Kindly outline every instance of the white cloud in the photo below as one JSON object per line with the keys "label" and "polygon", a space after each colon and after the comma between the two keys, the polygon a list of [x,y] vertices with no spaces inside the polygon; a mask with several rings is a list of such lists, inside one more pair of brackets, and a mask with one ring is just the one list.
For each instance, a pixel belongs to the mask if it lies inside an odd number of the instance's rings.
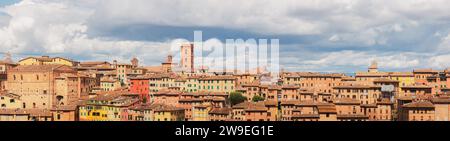
{"label": "white cloud", "polygon": [[[128,1],[118,0],[24,0],[19,3],[0,9],[0,51],[8,51],[16,53],[41,52],[66,54],[72,56],[80,56],[90,60],[99,59],[108,60],[112,58],[126,61],[132,56],[137,56],[146,60],[162,60],[168,51],[169,41],[162,42],[122,40],[103,37],[91,37],[88,33],[96,28],[128,26],[137,24],[188,27],[212,27],[237,30],[272,35],[321,35],[332,42],[346,43],[356,46],[368,46],[385,45],[396,41],[391,41],[389,35],[403,32],[426,25],[446,25],[450,18],[450,9],[446,0],[414,0],[410,1],[398,0],[306,0],[302,1],[292,0],[277,1],[269,0],[225,0],[192,0],[188,1],[180,0],[165,1],[157,0],[132,0]],[[336,51],[323,54],[321,59],[304,61],[305,68],[314,68],[338,65],[365,66],[373,59],[379,60],[381,66],[392,68],[404,68],[418,66],[430,61],[416,58],[425,55],[397,52],[376,52],[372,54],[368,52],[358,51]],[[450,36],[446,36],[439,46],[439,50],[450,52]],[[446,55],[435,57],[433,66],[445,66]],[[439,31],[439,37],[445,36],[446,31]]]}
{"label": "white cloud", "polygon": [[[101,59],[110,61],[116,59],[128,62],[128,59],[133,56],[138,56],[143,59],[154,60],[157,56],[162,60],[168,51],[165,50],[169,43],[168,42],[150,42],[140,41],[112,40],[99,37],[88,37],[87,32],[89,28],[86,23],[92,14],[92,11],[84,11],[83,7],[79,7],[63,2],[59,3],[43,1],[25,0],[17,4],[5,8],[4,12],[11,16],[9,23],[0,29],[0,51],[5,52],[10,52],[19,54],[35,53],[52,53],[61,54],[74,57],[80,56],[89,60]],[[154,52],[162,52],[159,54],[154,54]]]}
{"label": "white cloud", "polygon": [[230,0],[225,2],[221,0],[208,0],[210,1],[196,0],[187,1],[179,0],[168,1],[150,0],[134,0],[130,1],[116,0],[100,1],[96,7],[97,11],[93,19],[101,19],[101,21],[107,21],[117,25],[133,23],[143,23],[160,25],[183,26],[206,26],[221,27],[237,29],[243,29],[258,33],[273,34],[294,34],[298,35],[309,34],[319,34],[337,30],[341,32],[352,33],[358,34],[359,31],[367,30],[368,28],[393,25],[394,30],[403,30],[403,27],[398,24],[399,21],[408,22],[417,24],[421,22],[434,21],[450,16],[450,11],[448,7],[444,8],[448,1],[441,0],[414,1],[392,0],[379,0],[375,1],[359,0],[306,0],[302,1],[292,0],[277,1],[269,0]]}
{"label": "white cloud", "polygon": [[[321,71],[321,68],[325,68],[335,66],[352,67],[349,69],[354,69],[358,66],[368,66],[375,59],[378,63],[380,68],[387,69],[405,69],[417,67],[422,65],[418,57],[421,54],[411,53],[396,53],[392,54],[392,53],[373,54],[368,52],[344,50],[344,51],[333,52],[329,53],[325,53],[321,55],[320,59],[303,61],[302,64],[308,65],[315,66],[315,70]],[[349,68],[342,68],[347,69]],[[344,71],[346,70],[339,70]],[[355,71],[357,70],[352,70]]]}
{"label": "white cloud", "polygon": [[329,41],[334,42],[336,42],[340,40],[340,37],[338,35],[334,35],[330,37],[329,40]]}
{"label": "white cloud", "polygon": [[5,13],[1,12],[1,7],[0,9],[0,27],[2,27],[8,24],[9,20],[10,20],[10,16]]}
{"label": "white cloud", "polygon": [[436,68],[440,68],[441,69],[445,68],[450,67],[450,61],[449,63],[450,57],[450,55],[438,55],[440,56],[435,56],[430,58],[428,61],[429,66]]}

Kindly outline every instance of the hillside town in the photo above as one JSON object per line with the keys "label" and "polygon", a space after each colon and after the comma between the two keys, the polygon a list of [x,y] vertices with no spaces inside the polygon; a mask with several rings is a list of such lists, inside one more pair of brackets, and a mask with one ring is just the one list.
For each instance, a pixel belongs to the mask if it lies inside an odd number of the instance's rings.
{"label": "hillside town", "polygon": [[[138,58],[131,58],[129,64],[112,60],[81,62],[62,57],[40,56],[27,57],[15,62],[11,59],[11,54],[4,54],[5,58],[0,63],[0,121],[448,121],[450,116],[450,69],[443,70],[425,69],[415,69],[410,72],[385,72],[379,71],[377,62],[373,61],[365,71],[357,72],[352,76],[341,73],[295,72],[280,71],[276,82],[266,81],[266,77],[275,75],[271,72],[257,71],[253,73],[221,72],[208,70],[207,67],[195,68],[194,44],[182,45],[181,62],[174,62],[169,54],[161,64],[150,66],[140,66]],[[177,71],[171,70],[175,64],[180,64],[187,71]]]}

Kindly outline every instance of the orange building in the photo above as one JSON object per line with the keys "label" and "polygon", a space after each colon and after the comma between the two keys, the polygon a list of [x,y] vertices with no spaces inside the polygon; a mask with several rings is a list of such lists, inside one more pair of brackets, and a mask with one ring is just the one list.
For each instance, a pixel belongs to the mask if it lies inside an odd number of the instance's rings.
{"label": "orange building", "polygon": [[435,119],[435,108],[433,104],[431,102],[427,101],[416,101],[418,102],[414,102],[403,105],[402,108],[401,112],[399,116],[399,120],[402,121],[434,121]]}
{"label": "orange building", "polygon": [[146,102],[150,100],[149,82],[149,78],[144,76],[139,76],[141,77],[136,77],[130,78],[130,92],[139,94],[141,100]]}
{"label": "orange building", "polygon": [[400,87],[401,89],[400,94],[399,92],[399,97],[411,97],[414,99],[428,99],[432,97],[433,97],[432,92],[432,87],[425,85],[410,85],[408,86],[404,86]]}
{"label": "orange building", "polygon": [[210,121],[227,121],[231,120],[231,115],[232,109],[230,108],[214,108],[209,111],[209,115]]}
{"label": "orange building", "polygon": [[283,83],[289,85],[295,85],[308,88],[314,91],[315,92],[320,92],[331,93],[333,89],[333,87],[338,86],[340,86],[342,82],[341,80],[344,75],[342,74],[329,74],[313,73],[309,72],[305,73],[300,72],[296,73],[290,73],[284,74],[283,79]]}
{"label": "orange building", "polygon": [[368,116],[368,120],[371,121],[390,121],[393,119],[392,114],[393,107],[393,103],[388,100],[390,99],[382,99],[381,101],[377,101],[377,103],[371,104],[365,104],[361,105],[362,110],[364,115]]}
{"label": "orange building", "polygon": [[448,97],[439,97],[431,100],[435,108],[435,121],[449,121],[450,119],[450,98]]}
{"label": "orange building", "polygon": [[178,91],[168,90],[161,90],[161,91],[154,93],[150,94],[151,100],[151,102],[155,103],[159,103],[173,106],[177,106],[178,104],[178,102],[182,93],[183,92]]}
{"label": "orange building", "polygon": [[363,121],[368,120],[368,116],[364,115],[363,110],[362,110],[360,101],[355,99],[347,98],[337,98],[339,99],[335,99],[334,103],[336,107],[337,115],[337,120],[342,121]]}
{"label": "orange building", "polygon": [[53,120],[56,121],[79,121],[78,109],[76,105],[59,105],[54,107],[50,110],[53,116]]}
{"label": "orange building", "polygon": [[362,85],[364,84],[349,84],[345,85],[339,86],[334,87],[335,98],[350,98],[358,101],[362,104],[371,104],[376,103],[377,99],[381,98],[381,86],[377,86],[372,84]]}
{"label": "orange building", "polygon": [[415,77],[415,82],[418,83],[425,85],[429,83],[428,82],[427,79],[431,77],[435,76],[439,73],[438,72],[432,69],[415,69],[414,71],[413,69],[414,79]]}
{"label": "orange building", "polygon": [[[77,72],[70,67],[65,65],[22,65],[24,66],[19,66],[12,69],[8,72],[7,88],[10,92],[21,96],[21,98],[23,101],[23,108],[37,108],[50,109],[54,106],[58,104],[62,99],[66,99],[70,97],[74,97],[75,93],[70,96],[64,97],[64,95],[57,95],[60,91],[60,90],[57,84],[60,84],[57,78],[66,75],[77,75]],[[79,90],[79,86],[71,85],[64,85],[75,89],[75,87]],[[71,92],[73,90],[65,89]],[[76,94],[81,94],[81,90],[80,93],[77,92]]]}

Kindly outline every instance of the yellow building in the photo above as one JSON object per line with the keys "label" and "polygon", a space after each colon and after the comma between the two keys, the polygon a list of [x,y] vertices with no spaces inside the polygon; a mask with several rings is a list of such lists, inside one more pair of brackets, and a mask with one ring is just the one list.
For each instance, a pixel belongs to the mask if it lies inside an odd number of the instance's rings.
{"label": "yellow building", "polygon": [[118,89],[121,88],[121,85],[119,80],[105,77],[100,80],[100,89],[103,91],[113,91]]}
{"label": "yellow building", "polygon": [[389,74],[389,77],[390,79],[399,81],[399,85],[400,87],[404,86],[413,85],[415,82],[414,74],[411,72],[393,72]]}
{"label": "yellow building", "polygon": [[192,115],[193,122],[194,121],[209,121],[209,111],[210,111],[212,107],[207,105],[196,105],[198,106],[193,106]]}
{"label": "yellow building", "polygon": [[127,112],[128,108],[138,104],[139,100],[135,97],[123,95],[127,93],[120,91],[116,91],[105,94],[100,94],[96,97],[90,99],[84,104],[79,107],[79,119],[82,121],[122,121],[127,120]]}
{"label": "yellow building", "polygon": [[225,92],[226,94],[230,94],[230,93],[235,91],[236,84],[236,80],[235,77],[231,76],[207,76],[209,77],[204,77],[199,79],[198,82],[199,83],[198,87],[198,91],[211,92]]}
{"label": "yellow building", "polygon": [[154,107],[154,120],[157,121],[183,121],[185,120],[184,109],[182,108],[174,107],[176,106],[164,105],[160,104],[160,105]]}
{"label": "yellow building", "polygon": [[78,66],[79,62],[78,62],[68,59],[60,57],[56,57],[52,58],[48,56],[42,56],[40,57],[28,57],[23,59],[18,62],[19,65],[61,65],[74,66]]}
{"label": "yellow building", "polygon": [[157,74],[149,76],[149,86],[150,84],[149,91],[152,92],[158,92],[161,90],[169,89],[171,87],[175,87],[176,76],[173,74],[169,73],[165,73],[163,74]]}
{"label": "yellow building", "polygon": [[197,92],[199,87],[198,86],[199,84],[198,79],[201,77],[195,76],[191,76],[187,77],[185,84],[184,89],[187,92]]}

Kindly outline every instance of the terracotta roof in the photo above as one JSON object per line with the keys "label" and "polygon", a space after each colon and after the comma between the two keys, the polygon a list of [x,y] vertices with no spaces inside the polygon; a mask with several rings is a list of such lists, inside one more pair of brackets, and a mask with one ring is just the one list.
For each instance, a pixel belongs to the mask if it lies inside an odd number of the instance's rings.
{"label": "terracotta roof", "polygon": [[22,65],[15,67],[9,71],[14,72],[46,72],[55,71],[62,72],[60,71],[69,72],[75,72],[75,70],[68,66],[64,65]]}
{"label": "terracotta roof", "polygon": [[281,90],[282,87],[277,85],[271,85],[267,88],[270,90]]}
{"label": "terracotta roof", "polygon": [[259,112],[263,111],[261,112],[267,111],[267,108],[261,105],[256,104],[252,104],[248,106],[248,107],[243,110],[246,111],[255,112]]}
{"label": "terracotta roof", "polygon": [[102,94],[97,94],[97,96],[90,99],[90,100],[101,101],[107,101],[112,100],[121,96],[124,94],[122,91],[104,91],[102,92],[100,93]]}
{"label": "terracotta roof", "polygon": [[161,91],[154,93],[151,95],[159,96],[159,95],[174,96],[181,96],[182,94],[182,92],[173,90],[161,90]]}
{"label": "terracotta roof", "polygon": [[293,118],[319,118],[320,117],[319,114],[294,114],[290,117]]}
{"label": "terracotta roof", "polygon": [[244,87],[259,87],[261,85],[260,82],[254,81],[256,82],[242,84],[241,86]]}
{"label": "terracotta roof", "polygon": [[102,77],[100,81],[101,82],[108,82],[113,83],[118,81],[118,80],[113,78],[107,77]]}
{"label": "terracotta roof", "polygon": [[12,62],[8,62],[0,60],[0,65],[14,65],[12,66],[18,65]]}
{"label": "terracotta roof", "polygon": [[149,75],[139,75],[137,76],[128,78],[131,80],[147,80],[151,78],[151,76]]}
{"label": "terracotta roof", "polygon": [[0,115],[26,115],[35,116],[44,117],[48,117],[52,116],[52,114],[49,110],[39,109],[0,109]]}
{"label": "terracotta roof", "polygon": [[376,108],[377,106],[377,104],[373,103],[371,104],[363,104],[359,105],[362,107],[366,107],[371,108],[369,107]]}
{"label": "terracotta roof", "polygon": [[246,102],[239,103],[235,105],[234,104],[232,108],[235,109],[243,109],[247,107],[250,103],[251,102],[244,101]]}
{"label": "terracotta roof", "polygon": [[434,106],[431,102],[427,101],[418,101],[416,102],[408,103],[403,105],[402,107],[409,108],[434,108]]}
{"label": "terracotta roof", "polygon": [[225,101],[227,100],[223,97],[213,97],[212,100],[217,102],[217,101],[221,102],[219,101]]}
{"label": "terracotta roof", "polygon": [[278,102],[274,100],[265,100],[264,103],[265,106],[277,106],[278,104]]}
{"label": "terracotta roof", "polygon": [[352,77],[344,77],[340,80],[345,81],[356,81],[356,78]]}
{"label": "terracotta roof", "polygon": [[59,105],[54,107],[50,110],[53,111],[75,111],[77,109],[77,105]]}
{"label": "terracotta roof", "polygon": [[195,108],[198,108],[205,109],[211,106],[212,105],[201,104],[199,105],[192,106]]}
{"label": "terracotta roof", "polygon": [[381,86],[371,85],[355,84],[345,84],[347,85],[337,86],[336,86],[332,88],[339,89],[364,89],[377,88],[381,88]]}
{"label": "terracotta roof", "polygon": [[177,101],[182,102],[201,102],[205,100],[201,98],[200,98],[181,98]]}
{"label": "terracotta roof", "polygon": [[355,119],[368,119],[369,117],[365,115],[361,114],[338,114],[337,117],[339,119],[350,119],[348,118]]}
{"label": "terracotta roof", "polygon": [[329,113],[333,114],[337,113],[335,105],[331,104],[321,104],[323,105],[319,105],[317,106],[319,114],[325,113],[323,114]]}
{"label": "terracotta roof", "polygon": [[347,98],[338,98],[334,100],[334,104],[339,105],[360,105],[360,101],[355,99]]}
{"label": "terracotta roof", "polygon": [[302,101],[301,101],[297,103],[296,102],[296,106],[309,107],[313,106],[317,106],[317,102],[316,102],[312,100],[304,100]]}
{"label": "terracotta roof", "polygon": [[156,104],[138,104],[140,105],[136,105],[128,108],[130,110],[140,111],[145,110],[151,110],[155,107],[152,107]]}
{"label": "terracotta roof", "polygon": [[355,77],[383,77],[388,75],[388,73],[382,72],[373,72],[375,73],[371,72],[357,72],[355,75]]}
{"label": "terracotta roof", "polygon": [[66,60],[71,62],[75,62],[77,61],[73,61],[73,60],[61,57],[52,57],[54,58],[47,56],[40,56],[38,57],[28,57],[20,60],[19,62],[24,60],[32,58],[40,61],[49,62],[53,60],[54,59],[61,59]]}
{"label": "terracotta roof", "polygon": [[28,115],[30,114],[25,111],[26,110],[21,109],[0,109],[0,115]]}
{"label": "terracotta roof", "polygon": [[414,98],[410,96],[401,96],[403,97],[398,97],[397,100],[411,101],[415,99]]}
{"label": "terracotta roof", "polygon": [[209,113],[210,114],[216,114],[225,115],[229,115],[231,113],[232,109],[230,108],[214,108],[210,110]]}
{"label": "terracotta roof", "polygon": [[281,105],[295,105],[301,102],[298,100],[287,100],[285,101],[281,101]]}
{"label": "terracotta roof", "polygon": [[197,92],[185,92],[181,95],[192,96],[205,96],[209,95],[214,96],[227,96],[229,95],[223,92],[211,92],[203,91],[199,91]]}
{"label": "terracotta roof", "polygon": [[176,74],[170,73],[159,73],[155,74],[147,75],[145,76],[148,77],[150,79],[157,79],[166,78],[170,78],[174,79],[178,76]]}
{"label": "terracotta roof", "polygon": [[105,61],[89,61],[85,62],[80,62],[79,67],[77,65],[77,68],[84,69],[92,69],[99,68],[112,69],[111,64],[109,62]]}
{"label": "terracotta roof", "polygon": [[325,73],[308,72],[293,72],[284,76],[287,78],[291,78],[306,77],[332,77],[339,78],[344,76],[344,74],[332,73],[329,74]]}
{"label": "terracotta roof", "polygon": [[393,105],[394,103],[389,100],[390,99],[384,98],[379,101],[377,101],[377,104],[380,105]]}
{"label": "terracotta roof", "polygon": [[428,68],[426,69],[414,69],[413,72],[416,73],[437,73],[439,72],[432,69]]}
{"label": "terracotta roof", "polygon": [[202,81],[209,80],[235,80],[237,79],[233,76],[229,75],[222,76],[224,75],[220,76],[208,76],[200,78],[199,80],[204,80]]}
{"label": "terracotta roof", "polygon": [[253,102],[243,102],[233,106],[232,108],[235,109],[244,109],[244,111],[267,111],[267,107],[266,109],[265,105],[263,101],[255,103]]}
{"label": "terracotta roof", "polygon": [[398,84],[399,81],[386,78],[378,78],[372,81],[377,82],[389,82],[393,83],[397,82]]}
{"label": "terracotta roof", "polygon": [[438,104],[450,104],[450,97],[440,97],[438,98],[434,98],[430,101],[433,103]]}
{"label": "terracotta roof", "polygon": [[161,104],[156,104],[152,106],[154,111],[157,112],[165,112],[180,111],[184,111],[184,109],[182,108],[177,107],[169,105]]}
{"label": "terracotta roof", "polygon": [[432,87],[431,86],[421,85],[410,85],[406,86],[401,86],[402,89],[406,89],[410,88],[415,89],[431,89]]}
{"label": "terracotta roof", "polygon": [[390,71],[389,76],[394,77],[414,77],[414,74],[411,72],[391,72]]}
{"label": "terracotta roof", "polygon": [[300,87],[296,85],[284,85],[283,84],[282,89],[299,89]]}

